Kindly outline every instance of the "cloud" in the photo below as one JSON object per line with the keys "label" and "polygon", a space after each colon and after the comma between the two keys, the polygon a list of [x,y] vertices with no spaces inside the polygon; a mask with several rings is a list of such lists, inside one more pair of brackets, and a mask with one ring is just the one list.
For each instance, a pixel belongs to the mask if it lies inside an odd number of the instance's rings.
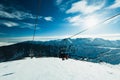
{"label": "cloud", "polygon": [[56,4],[59,5],[61,4],[63,0],[56,0]]}
{"label": "cloud", "polygon": [[8,27],[20,26],[19,25],[19,24],[14,22],[8,21],[4,22],[2,24]]}
{"label": "cloud", "polygon": [[78,35],[75,37],[73,38],[102,38],[108,40],[120,40],[120,34],[119,33],[117,34],[99,34],[95,35],[97,34],[87,35]]}
{"label": "cloud", "polygon": [[15,18],[19,19],[20,20],[28,18],[34,19],[37,18],[30,13],[25,12],[21,11],[15,11],[14,13],[13,11],[11,15]]}
{"label": "cloud", "polygon": [[14,18],[19,20],[28,19],[26,18],[30,19],[28,18],[35,19],[35,17],[31,14],[26,12],[20,11],[15,11],[11,13],[10,13],[6,11],[0,11],[0,17],[7,18]]}
{"label": "cloud", "polygon": [[14,15],[13,15],[9,13],[4,11],[0,11],[0,17],[7,18],[15,18]]}
{"label": "cloud", "polygon": [[[30,13],[22,11],[20,11],[12,7],[10,7],[11,10],[10,11],[6,11],[9,9],[9,7],[3,6],[5,5],[0,4],[0,18],[5,18],[16,19],[19,21],[14,21],[8,20],[4,19],[6,20],[0,20],[0,25],[3,25],[7,27],[11,27],[12,29],[12,27],[25,28],[34,29],[34,24],[32,23],[27,23],[21,20],[28,19],[36,19],[36,17]],[[44,17],[39,16],[39,20],[40,19]],[[36,28],[39,29],[39,27]]]}
{"label": "cloud", "polygon": [[[35,24],[28,23],[22,22],[24,23],[19,23],[21,24],[20,28],[25,28],[34,29]],[[41,28],[37,26],[36,29],[37,30]]]}
{"label": "cloud", "polygon": [[69,17],[64,20],[66,20],[71,24],[74,26],[76,26],[84,28],[93,27],[97,24],[101,22],[102,18],[101,20],[101,15],[93,14],[89,15],[83,16],[80,15]]}
{"label": "cloud", "polygon": [[120,0],[115,0],[114,4],[108,7],[108,9],[112,9],[120,7]]}
{"label": "cloud", "polygon": [[5,46],[13,44],[13,43],[4,42],[0,42],[0,46]]}
{"label": "cloud", "polygon": [[6,35],[6,33],[1,33],[0,31],[0,35]]}
{"label": "cloud", "polygon": [[[0,25],[3,25],[10,28],[14,27],[21,28],[25,28],[34,29],[35,24],[23,22],[17,22],[5,20],[0,20]],[[35,29],[40,29],[37,25],[37,28]]]}
{"label": "cloud", "polygon": [[45,20],[48,21],[53,21],[53,18],[49,16],[48,17],[44,17]]}
{"label": "cloud", "polygon": [[13,27],[18,26],[20,25],[16,22],[5,20],[0,20],[0,25],[3,25],[7,27]]}
{"label": "cloud", "polygon": [[4,8],[4,7],[1,3],[0,5],[0,10],[3,10]]}
{"label": "cloud", "polygon": [[6,11],[10,8],[8,7],[6,7],[1,4],[0,5],[0,17],[5,18],[14,18],[19,20],[28,19],[26,18],[30,19],[28,18],[35,19],[35,16],[30,13],[22,11],[20,11],[12,7],[11,10],[12,8],[11,12]]}
{"label": "cloud", "polygon": [[93,3],[95,4],[88,5],[88,4],[87,0],[84,0],[80,1],[73,3],[71,8],[66,11],[66,13],[74,13],[79,12],[85,14],[93,13],[94,12],[101,9],[104,5],[105,2],[104,1]]}
{"label": "cloud", "polygon": [[70,23],[75,26],[81,26],[81,23],[84,21],[80,15],[76,15],[78,16],[70,17],[66,18],[66,20]]}
{"label": "cloud", "polygon": [[65,1],[67,2],[62,2],[66,0],[64,0],[56,0],[59,2],[55,4],[60,4],[56,6],[58,6],[58,7],[61,11],[65,11],[69,6],[71,3],[72,5],[72,2],[76,1],[74,0],[67,0]]}

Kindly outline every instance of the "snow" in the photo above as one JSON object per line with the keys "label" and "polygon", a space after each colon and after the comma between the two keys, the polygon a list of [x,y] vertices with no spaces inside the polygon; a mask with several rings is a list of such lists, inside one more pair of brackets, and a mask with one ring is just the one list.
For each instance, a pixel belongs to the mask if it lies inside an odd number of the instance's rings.
{"label": "snow", "polygon": [[107,47],[99,46],[96,48],[102,48],[115,50],[116,49],[120,49],[120,48],[112,47]]}
{"label": "snow", "polygon": [[120,65],[113,65],[102,63],[101,64],[88,62],[83,61],[75,60],[70,59],[62,61],[61,59],[57,58],[35,58],[31,59],[29,58],[25,58],[27,59],[19,60],[15,61],[7,62],[0,63],[0,80],[120,80]]}

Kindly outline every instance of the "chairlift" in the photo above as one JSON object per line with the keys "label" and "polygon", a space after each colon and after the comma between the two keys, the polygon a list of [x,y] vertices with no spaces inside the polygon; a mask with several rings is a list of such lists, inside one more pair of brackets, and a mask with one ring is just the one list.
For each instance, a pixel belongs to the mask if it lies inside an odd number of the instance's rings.
{"label": "chairlift", "polygon": [[69,55],[71,51],[70,48],[71,50],[72,41],[68,38],[62,40],[63,44],[60,50],[59,54],[59,58],[62,58],[62,60],[68,59]]}
{"label": "chairlift", "polygon": [[34,53],[32,49],[30,49],[30,52],[29,57],[31,57],[31,59],[34,57]]}

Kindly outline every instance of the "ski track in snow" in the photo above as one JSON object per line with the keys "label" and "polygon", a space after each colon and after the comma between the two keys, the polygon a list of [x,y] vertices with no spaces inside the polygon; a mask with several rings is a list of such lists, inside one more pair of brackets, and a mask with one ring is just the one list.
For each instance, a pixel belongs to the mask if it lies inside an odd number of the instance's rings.
{"label": "ski track in snow", "polygon": [[101,64],[88,62],[76,60],[69,59],[64,61],[60,60],[62,59],[56,58],[37,58],[29,59],[31,58],[26,58],[26,59],[9,62],[6,62],[0,63],[0,80],[120,80],[120,65],[119,65]]}

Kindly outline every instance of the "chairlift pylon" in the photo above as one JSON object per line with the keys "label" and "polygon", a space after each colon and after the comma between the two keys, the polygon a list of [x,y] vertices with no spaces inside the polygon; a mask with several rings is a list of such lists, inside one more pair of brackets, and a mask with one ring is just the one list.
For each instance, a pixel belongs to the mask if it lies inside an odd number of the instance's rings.
{"label": "chairlift pylon", "polygon": [[[38,3],[36,13],[37,11],[36,15],[35,24],[33,34],[32,41],[34,41],[36,32],[36,30],[38,22],[39,15],[38,14],[40,7],[40,0],[38,0]],[[31,47],[29,56],[32,58],[33,58],[35,54],[34,53],[32,44],[31,42]]]}

